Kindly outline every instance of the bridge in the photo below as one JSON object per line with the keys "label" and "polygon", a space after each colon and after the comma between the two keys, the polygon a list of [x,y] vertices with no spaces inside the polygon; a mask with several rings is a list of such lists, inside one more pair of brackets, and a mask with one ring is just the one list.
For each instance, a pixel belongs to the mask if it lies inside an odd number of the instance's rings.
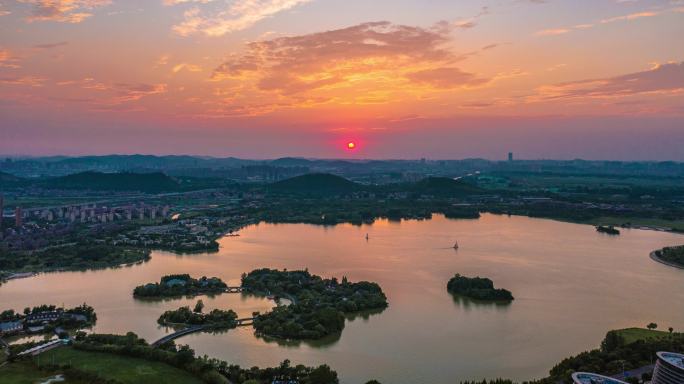
{"label": "bridge", "polygon": [[199,325],[195,326],[191,326],[175,332],[167,335],[163,337],[151,344],[152,348],[156,348],[165,343],[170,341],[192,333],[198,332],[204,329],[204,325]]}
{"label": "bridge", "polygon": [[[206,327],[203,325],[197,325],[188,327],[167,335],[152,343],[151,347],[156,348],[163,344],[189,334],[198,332],[204,330]],[[250,317],[248,318],[242,318],[236,320],[237,326],[248,326],[253,325],[254,317]]]}
{"label": "bridge", "polygon": [[253,325],[253,322],[256,317],[250,317],[252,318],[247,318],[237,319],[236,322],[237,322],[237,326],[244,326]]}

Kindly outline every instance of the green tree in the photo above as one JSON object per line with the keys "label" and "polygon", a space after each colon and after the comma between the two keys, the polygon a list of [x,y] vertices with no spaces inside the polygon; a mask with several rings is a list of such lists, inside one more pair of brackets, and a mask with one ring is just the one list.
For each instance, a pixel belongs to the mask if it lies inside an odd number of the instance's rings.
{"label": "green tree", "polygon": [[669,327],[668,330],[670,334],[672,334],[674,330],[673,327]]}
{"label": "green tree", "polygon": [[331,369],[328,365],[322,365],[312,370],[309,376],[308,384],[336,384],[340,381],[338,381],[337,373]]}
{"label": "green tree", "polygon": [[204,305],[202,300],[201,299],[197,301],[195,306],[193,310],[193,312],[198,313],[202,313],[203,309],[204,309]]}
{"label": "green tree", "polygon": [[647,327],[650,330],[654,330],[658,327],[656,323],[652,322],[648,324]]}

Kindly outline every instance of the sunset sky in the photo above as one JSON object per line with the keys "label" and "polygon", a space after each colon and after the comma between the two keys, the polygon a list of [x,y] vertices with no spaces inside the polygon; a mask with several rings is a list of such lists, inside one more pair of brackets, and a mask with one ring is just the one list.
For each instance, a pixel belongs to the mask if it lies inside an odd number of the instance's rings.
{"label": "sunset sky", "polygon": [[[297,156],[332,158],[504,158],[510,150],[520,158],[663,160],[684,160],[684,0],[171,0],[0,0],[0,155],[106,154],[119,153],[184,154],[262,158]],[[347,150],[349,140],[357,143],[355,150]]]}

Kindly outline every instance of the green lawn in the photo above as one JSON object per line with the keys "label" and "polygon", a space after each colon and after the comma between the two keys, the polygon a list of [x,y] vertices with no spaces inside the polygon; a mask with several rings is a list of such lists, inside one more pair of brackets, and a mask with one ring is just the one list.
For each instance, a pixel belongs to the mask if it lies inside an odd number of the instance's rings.
{"label": "green lawn", "polygon": [[160,362],[154,362],[136,358],[105,353],[80,351],[69,347],[62,347],[43,353],[34,359],[35,364],[69,364],[74,368],[86,372],[94,373],[103,378],[131,384],[144,383],[155,383],[176,384],[193,383],[202,384],[201,380],[182,370]]}
{"label": "green lawn", "polygon": [[640,328],[626,328],[628,329],[617,330],[618,334],[623,338],[625,344],[629,344],[639,340],[656,339],[666,338],[670,336],[670,332],[666,331],[651,330]]}
{"label": "green lawn", "polygon": [[[9,364],[0,367],[0,381],[4,384],[33,384],[42,383],[53,377],[56,374],[53,374],[37,370],[33,363],[27,361],[22,361]],[[84,382],[67,379],[61,383],[70,384],[85,384]]]}

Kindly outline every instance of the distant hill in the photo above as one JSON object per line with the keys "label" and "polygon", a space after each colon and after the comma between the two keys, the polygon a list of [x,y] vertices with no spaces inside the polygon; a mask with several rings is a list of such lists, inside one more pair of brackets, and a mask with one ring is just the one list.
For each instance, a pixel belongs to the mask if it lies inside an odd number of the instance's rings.
{"label": "distant hill", "polygon": [[409,188],[412,192],[440,196],[454,196],[452,197],[464,196],[482,193],[482,189],[463,180],[457,180],[445,177],[427,177],[415,183],[411,186]]}
{"label": "distant hill", "polygon": [[330,174],[322,173],[312,173],[279,181],[268,186],[269,191],[277,193],[306,194],[304,195],[333,195],[347,193],[360,189],[360,185],[342,177]]}
{"label": "distant hill", "polygon": [[270,165],[281,166],[310,166],[312,162],[309,160],[303,158],[289,157],[285,157],[270,161]]}
{"label": "distant hill", "polygon": [[81,189],[105,191],[131,191],[152,192],[171,191],[178,190],[180,186],[176,180],[160,172],[152,173],[105,173],[89,171],[50,179],[43,182],[43,187],[63,189]]}
{"label": "distant hill", "polygon": [[0,192],[4,188],[18,187],[26,184],[26,180],[8,173],[0,171]]}
{"label": "distant hill", "polygon": [[0,182],[17,182],[21,180],[23,180],[22,179],[11,174],[3,172],[0,171]]}

